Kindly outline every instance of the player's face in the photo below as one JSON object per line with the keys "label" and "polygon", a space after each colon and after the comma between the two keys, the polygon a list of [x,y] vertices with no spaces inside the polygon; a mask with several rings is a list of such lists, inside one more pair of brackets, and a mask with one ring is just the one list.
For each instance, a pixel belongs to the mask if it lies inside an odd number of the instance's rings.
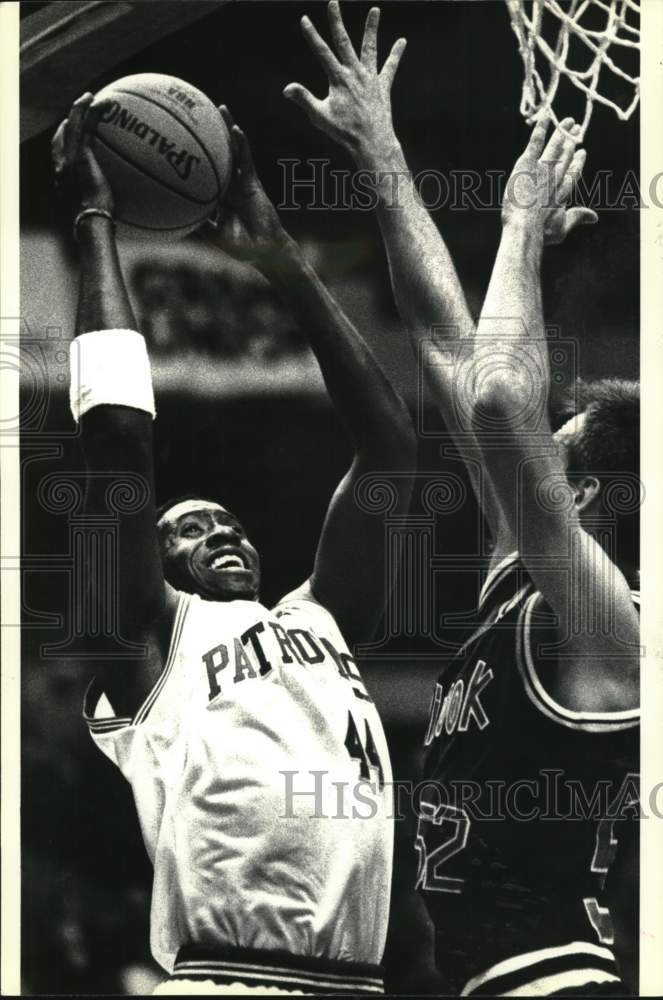
{"label": "player's face", "polygon": [[175,588],[198,594],[207,599],[223,601],[238,599],[257,600],[260,581],[260,568],[258,554],[248,539],[241,524],[235,516],[216,503],[195,500],[182,502],[169,509],[159,523],[160,542],[165,577]]}

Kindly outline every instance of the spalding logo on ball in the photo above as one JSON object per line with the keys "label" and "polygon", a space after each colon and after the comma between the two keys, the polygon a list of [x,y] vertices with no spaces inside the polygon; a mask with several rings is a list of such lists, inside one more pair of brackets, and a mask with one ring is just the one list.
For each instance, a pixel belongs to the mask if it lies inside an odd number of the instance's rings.
{"label": "spalding logo on ball", "polygon": [[146,73],[124,77],[96,93],[93,106],[103,102],[103,109],[94,131],[92,149],[113,190],[116,220],[138,229],[155,231],[174,237],[186,235],[212,215],[228,184],[232,162],[229,133],[218,109],[200,90],[179,79],[161,74]]}

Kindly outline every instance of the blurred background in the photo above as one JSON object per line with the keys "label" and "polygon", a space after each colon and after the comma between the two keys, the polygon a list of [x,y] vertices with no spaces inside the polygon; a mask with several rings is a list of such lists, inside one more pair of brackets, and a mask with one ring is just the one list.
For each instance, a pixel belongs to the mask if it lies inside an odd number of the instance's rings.
{"label": "blurred background", "polygon": [[[23,395],[23,744],[22,787],[24,993],[142,993],[162,977],[148,956],[150,866],[144,851],[128,786],[93,746],[80,716],[82,697],[93,668],[67,656],[69,518],[37,499],[47,475],[82,470],[82,455],[67,407],[67,359],[78,294],[75,251],[55,201],[48,157],[51,135],[75,96],[133,72],[161,72],[184,78],[230,109],[252,142],[257,168],[274,203],[285,201],[283,160],[329,160],[331,170],[351,170],[350,160],[280,95],[293,79],[323,95],[323,75],[301,37],[298,20],[307,12],[326,33],[325,4],[291,2],[22,3],[21,259]],[[149,341],[157,392],[156,471],[159,498],[190,491],[211,495],[239,514],[262,556],[266,605],[307,577],[329,496],[349,463],[350,451],[300,331],[264,281],[253,271],[207,249],[193,236],[177,243],[123,241],[122,261],[142,331]],[[518,113],[522,68],[503,2],[399,2],[382,4],[381,56],[401,34],[409,40],[393,90],[394,120],[412,171],[478,172],[485,208],[444,204],[432,213],[447,239],[473,312],[480,310],[500,234],[499,205],[488,197],[490,172],[508,174],[529,133]],[[583,229],[546,255],[544,282],[546,318],[562,348],[553,364],[559,391],[582,375],[638,375],[638,118],[623,124],[598,105],[587,136],[586,190],[601,193],[599,226]],[[470,496],[452,514],[428,514],[422,529],[434,540],[434,564],[413,567],[430,602],[380,638],[362,665],[385,722],[397,777],[415,777],[433,680],[450,659],[475,601],[486,543]],[[418,394],[416,366],[397,318],[376,220],[369,212],[310,209],[311,191],[297,190],[283,221],[372,347],[410,406],[420,437],[417,513],[425,484],[440,470],[464,476],[461,465],[444,452],[445,432],[427,396]],[[392,992],[425,990],[427,976],[416,966],[422,931],[405,906],[416,867],[409,823],[397,823],[398,847],[392,924],[385,962]],[[347,2],[343,11],[351,37],[358,42],[369,3]],[[311,177],[311,167],[302,162],[296,176]],[[570,113],[581,110],[568,94]]]}

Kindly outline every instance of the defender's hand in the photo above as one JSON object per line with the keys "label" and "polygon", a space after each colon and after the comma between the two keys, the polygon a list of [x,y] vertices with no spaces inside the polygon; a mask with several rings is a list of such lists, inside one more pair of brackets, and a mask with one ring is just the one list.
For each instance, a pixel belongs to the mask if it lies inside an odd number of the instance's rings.
{"label": "defender's hand", "polygon": [[220,110],[230,134],[233,162],[230,184],[220,205],[217,221],[208,227],[206,235],[214,233],[213,242],[224,251],[241,260],[258,264],[264,262],[292,241],[280,222],[277,212],[258,178],[248,142],[244,133],[235,123],[227,107],[221,105]]}
{"label": "defender's hand", "polygon": [[329,21],[336,54],[329,48],[308,17],[304,17],[301,23],[304,36],[326,72],[329,83],[329,93],[324,100],[317,99],[299,83],[291,83],[284,90],[284,96],[303,108],[311,122],[346,148],[355,158],[373,153],[396,141],[393,128],[390,95],[394,77],[406,44],[402,37],[396,41],[380,73],[377,68],[377,32],[380,13],[379,8],[372,8],[367,15],[360,57],[357,56],[342,20],[338,2],[332,0],[328,6]]}
{"label": "defender's hand", "polygon": [[573,208],[568,207],[575,186],[581,175],[586,158],[586,150],[576,148],[575,134],[580,131],[571,117],[563,120],[545,145],[549,121],[542,120],[536,124],[524,153],[518,159],[507,184],[502,209],[502,225],[522,224],[541,236],[545,244],[561,243],[576,225],[597,223],[598,217],[593,210],[579,207]]}
{"label": "defender's hand", "polygon": [[56,188],[61,196],[67,201],[72,212],[76,213],[85,208],[98,208],[113,213],[114,203],[111,189],[90,147],[90,127],[101,111],[100,107],[90,108],[94,96],[87,92],[75,101],[67,117],[59,126],[52,140],[51,151]]}

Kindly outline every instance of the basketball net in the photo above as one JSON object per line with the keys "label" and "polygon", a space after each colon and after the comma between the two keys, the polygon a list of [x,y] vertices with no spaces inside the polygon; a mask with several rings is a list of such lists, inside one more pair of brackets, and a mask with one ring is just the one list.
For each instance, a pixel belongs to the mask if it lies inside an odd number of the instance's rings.
{"label": "basketball net", "polygon": [[[584,138],[596,101],[611,108],[622,122],[628,120],[639,103],[640,77],[631,74],[619,66],[619,60],[625,49],[639,50],[639,0],[570,0],[563,5],[557,0],[533,0],[526,6],[525,0],[506,0],[524,68],[524,75],[520,111],[529,124],[546,115],[559,127],[553,104],[561,81],[565,79],[585,95],[585,111],[581,126],[580,141]],[[634,95],[625,107],[599,90],[599,79],[604,68],[626,83]],[[589,63],[582,68],[574,68],[569,64],[572,43],[575,39],[589,52]],[[553,38],[556,31],[556,40],[551,44],[546,38]]]}

